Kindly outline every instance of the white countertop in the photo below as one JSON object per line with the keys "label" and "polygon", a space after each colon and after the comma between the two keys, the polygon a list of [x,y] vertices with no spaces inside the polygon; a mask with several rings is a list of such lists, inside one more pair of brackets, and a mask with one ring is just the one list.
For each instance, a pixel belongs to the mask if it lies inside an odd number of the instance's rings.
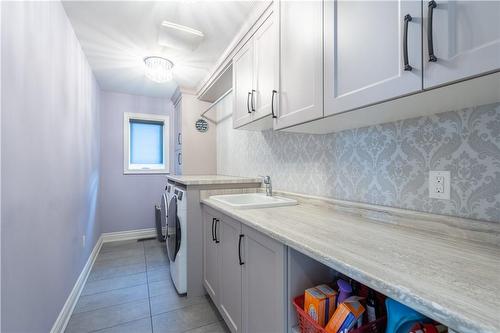
{"label": "white countertop", "polygon": [[210,185],[233,184],[259,184],[263,181],[259,178],[253,178],[241,177],[218,175],[168,175],[167,179],[174,182],[188,186],[191,185]]}
{"label": "white countertop", "polygon": [[[337,206],[316,200],[301,199],[298,206],[241,210],[231,208],[208,198],[203,203],[327,265],[332,268],[369,286],[462,333],[500,332],[500,248],[497,243],[480,243],[461,238],[453,238],[438,232],[431,232],[398,225],[396,216],[391,216],[386,224],[380,216],[377,220],[341,210]],[[415,215],[412,223],[424,225],[430,221],[423,221],[424,214],[408,212]],[[498,239],[498,225],[489,223],[487,227],[492,228],[493,240]],[[440,218],[450,220],[454,218]],[[466,234],[466,230],[459,231]]]}

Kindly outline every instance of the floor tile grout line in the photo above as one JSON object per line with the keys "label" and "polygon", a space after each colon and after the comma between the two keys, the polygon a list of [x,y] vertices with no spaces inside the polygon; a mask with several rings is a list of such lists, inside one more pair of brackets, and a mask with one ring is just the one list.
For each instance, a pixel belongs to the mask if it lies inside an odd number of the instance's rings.
{"label": "floor tile grout line", "polygon": [[154,332],[153,325],[153,321],[151,305],[151,299],[149,285],[149,278],[147,266],[146,251],[144,243],[143,242],[144,254],[144,255],[146,263],[146,273],[147,289],[148,295],[149,313],[150,323],[151,327],[151,331],[152,333]]}
{"label": "floor tile grout line", "polygon": [[[97,258],[95,264],[98,266],[104,266],[110,263],[114,262],[118,260],[122,260],[130,258],[136,258],[138,259],[144,257],[141,255],[135,255],[131,256],[126,256],[114,258],[98,259]],[[110,266],[113,267],[117,267],[127,265],[135,265],[133,264],[121,264],[114,266]]]}
{"label": "floor tile grout line", "polygon": [[112,259],[110,258],[114,256],[119,256],[115,258],[118,258],[130,256],[141,256],[136,253],[140,253],[138,248],[122,248],[124,249],[119,249],[111,251],[106,251],[99,254],[104,256],[102,260]]}
{"label": "floor tile grout line", "polygon": [[[162,315],[172,312],[173,312],[186,309],[187,308],[192,307],[197,305],[201,305],[203,303],[199,303],[197,304],[191,304],[183,306],[179,308],[172,309],[164,312],[162,312],[152,315],[152,317],[156,317]],[[203,326],[205,326],[204,324]]]}
{"label": "floor tile grout line", "polygon": [[210,323],[195,327],[185,330],[184,330],[179,333],[183,333],[198,329],[203,327],[212,325],[212,324],[220,322],[220,320],[215,320],[214,322],[210,322]]}
{"label": "floor tile grout line", "polygon": [[104,306],[99,308],[88,310],[80,312],[73,312],[74,315],[78,315],[94,311],[100,311],[109,308],[113,307],[118,306],[124,305],[130,303],[139,302],[144,301],[149,299],[146,297],[143,298],[137,299],[125,301],[125,302],[118,303],[111,305]]}
{"label": "floor tile grout line", "polygon": [[106,290],[101,291],[90,294],[81,294],[79,298],[79,300],[83,297],[92,296],[104,293],[120,290],[130,288],[141,286],[143,285],[147,285],[147,276],[146,278],[146,282],[136,284],[128,286],[117,288]]}
{"label": "floor tile grout line", "polygon": [[[140,263],[133,263],[131,264],[121,264],[114,266],[110,266],[98,264],[96,267],[94,264],[93,269],[94,267],[101,268],[108,268],[112,269],[117,268],[128,266],[134,266],[142,264]],[[146,260],[144,260],[143,264],[146,265]],[[129,257],[125,257],[123,258],[127,258]],[[122,257],[121,259],[123,259]]]}
{"label": "floor tile grout line", "polygon": [[100,279],[94,280],[88,280],[85,286],[89,283],[98,282],[96,281],[113,280],[122,277],[127,277],[127,276],[143,274],[145,275],[146,271],[142,272],[132,273],[126,273],[122,275],[115,276],[107,278]]}
{"label": "floor tile grout line", "polygon": [[[144,271],[135,272],[131,273],[126,273],[109,276],[102,278],[90,280],[87,281],[89,282],[100,281],[109,279],[113,279],[119,277],[127,276],[132,275],[143,273],[147,272],[146,271],[146,267],[145,266]],[[89,275],[89,279],[90,277],[91,275]],[[92,272],[90,273],[92,274]]]}
{"label": "floor tile grout line", "polygon": [[139,318],[132,320],[120,323],[119,323],[115,325],[110,326],[101,328],[97,330],[88,331],[88,333],[98,332],[109,329],[123,325],[133,322],[146,319],[147,318],[149,318],[146,315],[145,317]]}

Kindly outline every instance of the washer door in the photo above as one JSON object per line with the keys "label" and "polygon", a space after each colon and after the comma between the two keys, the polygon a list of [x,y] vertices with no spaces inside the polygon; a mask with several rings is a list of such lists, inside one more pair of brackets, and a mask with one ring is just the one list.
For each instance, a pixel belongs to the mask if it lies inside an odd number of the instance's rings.
{"label": "washer door", "polygon": [[166,236],[164,230],[166,230],[167,225],[168,207],[168,200],[167,195],[165,192],[162,196],[160,204],[161,217],[161,221],[162,233],[165,240]]}
{"label": "washer door", "polygon": [[168,206],[167,227],[167,237],[166,239],[168,256],[171,262],[174,262],[177,254],[180,248],[181,236],[180,222],[177,213],[177,198],[174,194]]}

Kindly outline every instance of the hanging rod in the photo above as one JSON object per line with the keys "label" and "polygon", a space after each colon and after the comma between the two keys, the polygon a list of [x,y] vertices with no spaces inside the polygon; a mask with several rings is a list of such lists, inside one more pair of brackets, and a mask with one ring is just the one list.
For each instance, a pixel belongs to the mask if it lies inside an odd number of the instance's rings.
{"label": "hanging rod", "polygon": [[210,104],[210,106],[201,113],[201,117],[215,124],[217,124],[217,121],[214,120],[209,118],[210,117],[205,116],[205,114],[215,107],[218,103],[230,93],[232,92],[232,88],[231,88],[227,91],[215,101],[214,102]]}

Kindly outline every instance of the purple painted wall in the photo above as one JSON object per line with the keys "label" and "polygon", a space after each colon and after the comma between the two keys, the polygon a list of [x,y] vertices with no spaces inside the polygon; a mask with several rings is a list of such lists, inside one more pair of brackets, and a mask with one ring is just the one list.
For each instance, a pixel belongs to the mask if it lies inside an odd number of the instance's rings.
{"label": "purple painted wall", "polygon": [[[96,217],[97,198],[99,185],[99,88],[60,2],[3,2],[1,16],[2,105],[1,124],[1,246],[2,332],[48,332],[59,314],[100,234],[100,226]],[[86,243],[82,243],[82,235],[86,235]]]}
{"label": "purple painted wall", "polygon": [[167,182],[166,175],[123,175],[123,112],[161,114],[170,115],[174,109],[170,99],[156,98],[108,92],[101,92],[100,118],[101,126],[101,181],[99,214],[102,222],[102,232],[113,232],[149,228],[154,228],[154,205],[159,203],[161,195]]}

